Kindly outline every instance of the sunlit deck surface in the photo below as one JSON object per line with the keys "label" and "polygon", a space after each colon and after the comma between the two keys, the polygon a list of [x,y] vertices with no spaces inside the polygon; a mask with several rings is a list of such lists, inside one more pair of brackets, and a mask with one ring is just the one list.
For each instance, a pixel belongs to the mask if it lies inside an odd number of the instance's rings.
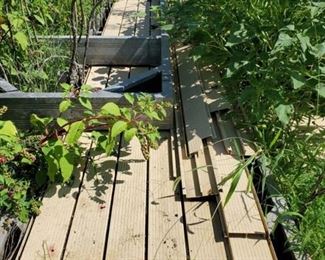
{"label": "sunlit deck surface", "polygon": [[[40,215],[31,221],[18,255],[18,259],[28,260],[39,259],[200,259],[232,259],[255,260],[275,259],[263,215],[254,190],[247,193],[248,175],[243,173],[231,200],[224,209],[219,202],[224,201],[230,187],[230,182],[221,187],[217,184],[236,168],[242,157],[255,153],[249,145],[241,142],[240,155],[234,151],[231,138],[239,135],[231,121],[224,116],[224,111],[230,106],[222,97],[222,89],[215,88],[211,90],[218,80],[210,67],[198,67],[189,57],[189,48],[183,47],[174,51],[175,103],[173,124],[170,129],[160,131],[162,137],[158,149],[150,151],[150,158],[147,162],[142,155],[139,142],[133,139],[128,145],[121,139],[116,154],[109,157],[104,154],[96,154],[91,147],[91,141],[85,136],[80,144],[88,148],[88,153],[81,162],[70,186],[51,185],[45,193]],[[119,0],[114,4],[103,31],[104,36],[154,36],[160,33],[151,16],[150,7],[159,1],[131,0]],[[92,67],[85,82],[97,88],[104,88],[150,68],[140,67],[101,67]],[[182,180],[174,190],[174,184],[180,175]]]}

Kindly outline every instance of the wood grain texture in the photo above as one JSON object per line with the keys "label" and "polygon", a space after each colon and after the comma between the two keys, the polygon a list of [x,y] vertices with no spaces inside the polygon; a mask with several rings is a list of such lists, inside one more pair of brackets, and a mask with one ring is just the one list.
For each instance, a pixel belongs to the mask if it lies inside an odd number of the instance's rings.
{"label": "wood grain texture", "polygon": [[224,87],[220,85],[220,76],[219,74],[213,66],[203,66],[198,64],[200,75],[202,82],[204,90],[205,96],[205,101],[208,106],[209,110],[211,113],[217,111],[226,109],[230,109],[231,107],[230,103],[226,100]]}
{"label": "wood grain texture", "polygon": [[186,219],[188,240],[190,253],[190,259],[204,260],[211,259],[227,259],[226,254],[223,235],[220,222],[217,211],[217,201],[202,201],[198,202],[185,200],[184,202],[186,215]]}
{"label": "wood grain texture", "polygon": [[[128,0],[119,0],[121,1],[116,1],[113,5],[110,13],[102,32],[102,36],[118,36],[120,32],[121,25],[123,20],[123,14],[126,7],[127,1]],[[95,67],[91,67],[86,82],[86,84],[92,85],[93,84],[96,86],[93,87],[96,87],[105,88],[108,81],[108,75],[109,68],[107,67],[102,67],[104,66],[100,67],[100,71]],[[98,77],[102,82],[100,83],[95,85],[94,82],[98,82]],[[103,84],[104,82],[105,80],[105,84]]]}
{"label": "wood grain texture", "polygon": [[141,37],[150,35],[150,1],[144,0],[140,0],[138,6],[138,16],[136,21],[136,25],[135,36]]}
{"label": "wood grain texture", "polygon": [[109,68],[105,66],[92,66],[90,70],[85,81],[85,84],[89,85],[93,88],[91,89],[103,89],[105,88],[107,83],[108,77]]}
{"label": "wood grain texture", "polygon": [[[68,232],[73,211],[76,201],[76,197],[79,191],[79,187],[84,168],[85,162],[81,162],[81,164],[74,174],[75,178],[71,186],[66,185],[64,186],[52,184],[47,190],[42,201],[41,213],[35,220],[31,231],[21,256],[21,260],[42,259],[60,259],[64,246],[66,237]],[[85,145],[90,146],[90,141],[85,140]]]}
{"label": "wood grain texture", "polygon": [[139,0],[128,0],[123,15],[123,19],[120,30],[119,35],[134,35],[135,32],[136,22],[137,13],[138,5]]}
{"label": "wood grain texture", "polygon": [[172,169],[172,163],[170,160],[169,134],[163,133],[158,150],[151,150],[149,164],[149,198],[148,245],[148,259],[159,259],[163,260],[168,259],[185,259],[186,255],[184,233],[183,225],[181,221],[182,217],[181,203],[179,195],[173,190],[174,182],[172,178],[170,178]]}
{"label": "wood grain texture", "polygon": [[193,174],[197,174],[197,178],[193,178],[194,180],[199,182],[195,185],[200,187],[199,188],[199,192],[194,196],[197,197],[201,197],[215,195],[219,192],[218,191],[216,179],[212,163],[210,162],[210,158],[208,158],[208,152],[209,154],[208,147],[204,146],[203,150],[201,150],[194,154],[194,162]]}
{"label": "wood grain texture", "polygon": [[233,123],[231,119],[227,119],[220,113],[216,113],[217,125],[217,126],[220,131],[222,137],[223,143],[225,146],[226,151],[230,154],[234,155],[239,158],[240,157],[244,154],[241,141],[236,131]]}
{"label": "wood grain texture", "polygon": [[202,147],[202,139],[209,137],[213,135],[209,121],[210,117],[206,110],[206,106],[204,102],[204,97],[202,93],[202,86],[197,72],[194,63],[191,59],[189,49],[183,49],[177,51],[178,70],[179,74],[180,82],[181,95],[185,121],[186,136],[188,145],[188,149],[190,154],[199,151]]}
{"label": "wood grain texture", "polygon": [[272,256],[272,254],[269,245],[266,239],[251,238],[237,237],[233,237],[231,238],[230,239],[230,243],[233,249],[233,252],[234,260],[268,260],[277,259]]}
{"label": "wood grain texture", "polygon": [[138,140],[134,139],[126,146],[121,149],[120,159],[118,163],[118,168],[115,191],[113,209],[112,209],[108,240],[107,245],[107,259],[143,259],[145,252],[145,225],[146,197],[147,167],[147,163],[143,157]]}
{"label": "wood grain texture", "polygon": [[[109,35],[118,36],[120,30],[120,26],[118,22],[120,16],[122,20],[123,19],[123,15],[119,14],[123,9],[124,11],[127,0],[125,1],[118,1],[114,3],[111,10],[104,27],[102,33],[102,35],[106,35],[105,36]],[[94,84],[94,88],[98,87],[102,89],[105,88],[108,82],[108,77],[109,67],[104,66],[106,67],[101,66],[99,69],[95,67],[91,67],[86,80],[86,84],[93,86]]]}
{"label": "wood grain texture", "polygon": [[[228,203],[223,209],[227,227],[229,233],[256,234],[261,235],[265,234],[265,231],[257,205],[258,202],[256,202],[252,192],[247,192],[248,184],[248,179],[245,171],[243,172],[240,178],[234,193]],[[213,143],[211,140],[208,144],[208,147],[212,163],[216,178],[217,183],[220,183],[223,179],[234,171],[239,165],[240,161],[233,156],[227,153],[224,146],[220,140]],[[222,201],[225,201],[231,184],[231,179],[220,188],[220,192],[219,194]]]}
{"label": "wood grain texture", "polygon": [[179,161],[179,165],[182,182],[182,183],[185,188],[183,192],[189,197],[193,197],[197,194],[197,190],[194,185],[192,166],[192,164],[191,159],[187,156],[185,140],[185,135],[183,126],[182,122],[181,111],[178,110],[180,109],[175,109],[175,116],[177,145]]}
{"label": "wood grain texture", "polygon": [[[241,191],[236,190],[233,194],[227,205],[223,209],[226,222],[229,234],[251,234],[265,236],[266,231],[265,230],[257,207],[256,202],[251,192]],[[224,201],[228,191],[226,188],[224,191],[220,193],[220,198]]]}
{"label": "wood grain texture", "polygon": [[111,67],[109,75],[107,84],[109,90],[109,86],[114,85],[120,83],[129,78],[129,75],[130,71],[129,67]]}
{"label": "wood grain texture", "polygon": [[[98,37],[90,41],[87,51],[86,61],[86,65],[97,66],[113,65],[118,66],[126,65],[135,66],[141,66],[145,65],[156,66],[160,65],[161,61],[161,41],[159,38],[131,37],[122,37],[122,36],[134,36],[134,26],[128,30],[126,26],[125,29],[119,34],[121,37]],[[78,62],[83,62],[84,46],[77,49]],[[131,34],[125,34],[127,33],[133,33]]]}
{"label": "wood grain texture", "polygon": [[114,3],[110,13],[105,25],[103,29],[102,35],[115,36],[119,35],[123,20],[125,8],[126,8],[128,1],[129,0],[119,0],[115,2]]}
{"label": "wood grain texture", "polygon": [[112,202],[113,183],[115,175],[116,157],[112,156],[108,157],[104,154],[92,154],[93,158],[93,165],[89,163],[81,189],[71,228],[70,235],[67,244],[65,254],[65,259],[100,259],[103,257],[106,235],[106,231],[110,207]]}

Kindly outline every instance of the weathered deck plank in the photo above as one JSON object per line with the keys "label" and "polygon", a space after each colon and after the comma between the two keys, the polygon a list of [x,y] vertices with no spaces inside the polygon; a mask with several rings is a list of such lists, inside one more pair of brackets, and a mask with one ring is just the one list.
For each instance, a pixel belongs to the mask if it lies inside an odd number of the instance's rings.
{"label": "weathered deck plank", "polygon": [[190,255],[190,259],[204,260],[209,259],[227,259],[223,235],[219,218],[217,211],[217,203],[214,199],[214,201],[202,201],[198,202],[192,201],[184,201],[186,214],[187,233],[189,245]]}
{"label": "weathered deck plank", "polygon": [[128,0],[123,15],[123,19],[120,30],[119,35],[134,35],[135,31],[136,23],[136,17],[138,5],[139,0]]}
{"label": "weathered deck plank", "polygon": [[185,193],[187,197],[195,197],[195,194],[197,194],[197,190],[195,186],[194,186],[192,166],[192,162],[191,158],[189,158],[186,151],[185,138],[185,134],[183,130],[182,123],[181,111],[178,111],[181,109],[175,109],[175,121],[177,145],[180,171],[182,181],[185,188],[184,191],[184,195]]}
{"label": "weathered deck plank", "polygon": [[200,192],[196,195],[196,197],[207,196],[211,195],[211,186],[208,169],[206,160],[205,159],[205,155],[203,150],[204,148],[193,155],[195,164],[194,165],[193,171],[195,171],[197,175],[198,179],[198,184],[200,188]]}
{"label": "weathered deck plank", "polygon": [[115,176],[115,167],[118,159],[114,156],[107,157],[106,154],[100,154],[98,155],[92,154],[93,158],[93,163],[88,165],[83,182],[74,216],[72,225],[65,252],[65,259],[101,259],[103,256],[106,238],[106,231],[108,219],[112,198],[113,184]]}
{"label": "weathered deck plank", "polygon": [[180,81],[180,86],[182,102],[184,114],[186,134],[187,141],[188,145],[188,149],[190,154],[197,152],[202,148],[202,139],[213,136],[213,134],[210,123],[210,117],[206,109],[203,97],[202,91],[202,87],[194,63],[189,55],[189,49],[178,49],[177,53],[178,69]]}
{"label": "weathered deck plank", "polygon": [[[229,233],[256,234],[265,234],[265,230],[257,206],[254,196],[251,192],[247,192],[248,179],[245,171],[241,175],[239,182],[232,197],[228,203],[223,209],[227,227]],[[227,153],[223,144],[219,141],[215,142],[216,143],[208,142],[208,147],[212,163],[216,178],[217,183],[219,183],[236,169],[240,162],[240,161],[233,156]],[[224,202],[230,187],[231,180],[221,187],[220,197]],[[216,128],[217,135],[220,136],[220,134]]]}
{"label": "weathered deck plank", "polygon": [[118,163],[118,168],[116,180],[113,206],[110,223],[108,240],[107,243],[107,251],[106,255],[107,259],[143,259],[145,254],[145,229],[146,199],[147,163],[142,156],[139,140],[133,139],[128,146],[122,146],[120,153],[120,159]]}
{"label": "weathered deck plank", "polygon": [[[64,249],[66,236],[67,236],[70,225],[70,223],[76,201],[76,195],[79,191],[79,187],[85,166],[85,162],[81,162],[81,164],[74,174],[75,178],[71,186],[64,186],[52,184],[47,190],[42,201],[43,205],[41,207],[41,213],[35,220],[25,245],[20,260],[42,259],[60,259]],[[90,147],[90,140],[84,139],[83,141],[86,146]],[[64,214],[57,214],[60,212],[64,212]]]}
{"label": "weathered deck plank", "polygon": [[128,0],[119,0],[113,3],[112,9],[109,15],[105,25],[103,29],[102,35],[111,36],[115,36],[119,35],[124,17],[124,13],[128,2]]}
{"label": "weathered deck plank", "polygon": [[[105,25],[102,32],[102,36],[118,36],[120,32],[125,10],[127,5],[128,0],[119,0],[114,3]],[[103,66],[95,66],[91,67],[86,80],[86,84],[92,86],[96,88],[104,89],[108,83],[109,79],[108,75],[110,70],[109,67]]]}
{"label": "weathered deck plank", "polygon": [[108,79],[109,68],[104,66],[92,66],[88,73],[87,78],[85,82],[86,84],[91,86],[94,89],[104,89],[106,86]]}
{"label": "weathered deck plank", "polygon": [[144,0],[140,0],[138,6],[138,11],[137,15],[135,36],[149,36],[150,30],[150,1]]}
{"label": "weathered deck plank", "polygon": [[233,254],[234,260],[242,260],[246,259],[253,260],[270,260],[274,259],[271,252],[270,247],[266,239],[251,238],[239,237],[232,237],[234,238],[230,238],[230,243],[233,249]]}
{"label": "weathered deck plank", "polygon": [[217,111],[226,109],[230,109],[231,107],[230,103],[226,100],[225,95],[225,91],[224,87],[220,85],[220,76],[218,72],[210,65],[211,66],[203,66],[198,64],[200,75],[204,89],[205,97],[205,101],[208,106],[208,108],[211,113]]}
{"label": "weathered deck plank", "polygon": [[163,260],[168,259],[185,259],[186,255],[185,242],[183,224],[181,223],[182,213],[180,198],[173,190],[174,182],[171,177],[172,169],[172,163],[170,160],[170,134],[162,133],[162,137],[160,145],[157,150],[151,150],[149,164],[149,204],[148,239],[148,259],[159,259]]}

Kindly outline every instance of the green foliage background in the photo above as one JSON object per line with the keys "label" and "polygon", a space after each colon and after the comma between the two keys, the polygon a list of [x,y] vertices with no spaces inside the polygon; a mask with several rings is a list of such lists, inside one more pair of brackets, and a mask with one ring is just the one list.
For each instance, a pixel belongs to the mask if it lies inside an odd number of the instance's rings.
{"label": "green foliage background", "polygon": [[289,206],[286,217],[281,216],[282,224],[289,225],[288,219],[293,220],[295,224],[289,227],[293,232],[291,248],[301,255],[308,253],[313,259],[325,259],[325,197],[324,127],[316,127],[313,121],[324,115],[325,77],[325,3],[321,1],[289,0],[284,1],[276,0],[189,0],[185,1],[169,1],[169,5],[163,12],[163,28],[169,32],[175,45],[188,44],[193,45],[192,58],[199,64],[213,65],[220,78],[219,87],[225,88],[229,100],[234,107],[230,116],[234,118],[237,125],[251,131],[251,137],[263,152],[258,158],[264,173],[272,173],[264,178],[268,184],[274,179],[276,184],[275,189],[285,197]]}
{"label": "green foliage background", "polygon": [[[6,79],[11,83],[23,91],[34,92],[54,92],[59,90],[58,80],[68,68],[70,59],[70,46],[66,44],[60,45],[49,40],[43,40],[36,36],[61,35],[71,35],[70,25],[71,1],[61,0],[0,0],[0,76]],[[78,34],[86,34],[87,25],[94,0],[84,0],[78,2],[77,6],[78,20],[77,28]],[[102,12],[108,1],[102,1],[102,3],[96,10],[95,14]]]}

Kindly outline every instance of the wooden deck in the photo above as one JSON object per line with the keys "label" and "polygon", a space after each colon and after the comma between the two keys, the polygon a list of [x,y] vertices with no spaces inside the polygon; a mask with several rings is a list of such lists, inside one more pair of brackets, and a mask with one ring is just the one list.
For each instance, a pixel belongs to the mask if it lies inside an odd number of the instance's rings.
{"label": "wooden deck", "polygon": [[[81,143],[87,148],[88,152],[80,163],[71,186],[51,185],[43,198],[42,213],[29,223],[29,229],[25,237],[17,258],[22,260],[45,259],[162,259],[225,259],[252,260],[276,259],[254,190],[247,193],[246,188],[248,180],[247,175],[243,174],[233,198],[225,208],[221,207],[220,200],[224,200],[230,185],[219,188],[218,183],[237,166],[242,155],[232,153],[234,143],[222,141],[237,134],[230,122],[223,117],[223,110],[230,106],[222,98],[222,90],[211,91],[206,87],[214,84],[213,71],[197,66],[188,59],[187,48],[176,51],[175,67],[179,73],[175,73],[176,103],[174,127],[169,130],[160,131],[162,138],[158,149],[150,151],[150,158],[147,162],[142,155],[139,142],[134,140],[127,144],[120,140],[117,154],[109,157],[103,154],[96,154],[91,147],[91,141],[85,136]],[[114,5],[102,35],[137,35],[146,36],[159,34],[150,15],[149,8],[156,1],[134,0],[118,0]],[[87,83],[97,88],[104,88],[150,68],[138,67],[101,67],[91,67],[87,79]],[[242,144],[242,154],[248,154],[253,152],[250,147]],[[175,192],[173,188],[175,179],[182,175],[182,180]],[[147,15],[135,16],[139,12]]]}

